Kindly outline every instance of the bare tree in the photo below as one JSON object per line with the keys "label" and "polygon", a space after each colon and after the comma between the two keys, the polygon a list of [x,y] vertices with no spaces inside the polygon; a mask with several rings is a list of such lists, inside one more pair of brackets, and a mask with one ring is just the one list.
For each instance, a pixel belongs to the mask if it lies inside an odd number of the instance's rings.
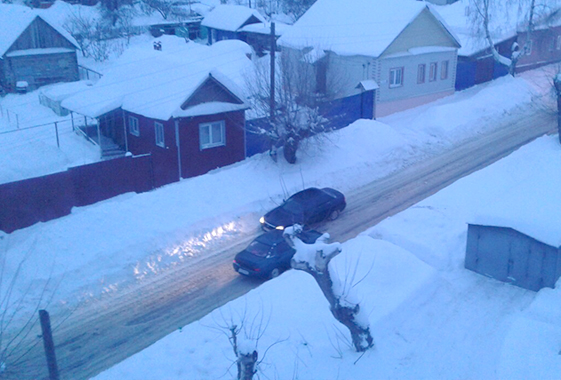
{"label": "bare tree", "polygon": [[[544,22],[551,13],[558,10],[558,0],[470,0],[469,9],[470,21],[475,32],[486,41],[487,46],[496,62],[507,67],[510,75],[515,75],[516,66],[518,62],[524,54],[530,52],[532,41],[532,36],[536,28],[536,21]],[[497,39],[496,34],[501,32],[505,27],[509,27],[514,30],[523,30],[525,35],[523,46],[519,46],[517,40],[513,43],[507,56],[501,54],[497,48],[497,43],[502,42]]]}
{"label": "bare tree", "polygon": [[73,13],[65,20],[63,26],[66,31],[72,35],[79,45],[84,57],[90,57],[99,62],[105,61],[114,53],[118,54],[122,53],[125,44],[130,43],[130,38],[135,32],[132,22],[134,11],[129,7],[124,7],[119,10],[119,18],[115,26],[101,15],[95,16],[82,14],[81,12]]}
{"label": "bare tree", "polygon": [[360,304],[353,300],[344,292],[339,279],[331,273],[329,265],[331,260],[342,252],[341,245],[337,243],[326,243],[330,235],[324,234],[313,244],[309,245],[302,242],[297,236],[302,230],[302,226],[297,225],[285,229],[284,235],[288,243],[294,247],[296,252],[291,261],[292,268],[304,271],[313,276],[330,305],[330,311],[337,320],[349,329],[354,349],[358,352],[364,352],[375,345],[372,337],[367,319],[361,312]]}
{"label": "bare tree", "polygon": [[561,67],[558,65],[556,72],[552,80],[552,88],[555,96],[557,107],[556,111],[557,115],[558,138],[561,145]]}
{"label": "bare tree", "polygon": [[314,66],[283,54],[277,60],[275,67],[275,92],[274,111],[271,113],[271,90],[270,57],[266,56],[256,62],[254,71],[247,76],[246,83],[250,93],[250,101],[254,112],[259,116],[263,117],[264,122],[257,124],[249,123],[248,132],[266,136],[271,141],[271,153],[275,158],[277,149],[283,147],[284,158],[290,163],[296,163],[296,153],[302,140],[329,130],[329,121],[319,113],[319,101],[316,90]]}
{"label": "bare tree", "polygon": [[[38,311],[50,306],[60,283],[52,284],[52,276],[38,289],[36,284],[31,281],[27,283],[24,282],[25,277],[24,272],[32,259],[33,245],[23,256],[16,266],[10,271],[9,259],[7,255],[7,249],[0,253],[0,379],[9,378],[18,378],[22,371],[22,367],[29,364],[24,364],[36,346],[42,344],[41,336],[37,334],[38,322]],[[39,289],[39,295],[32,294]],[[4,237],[0,236],[0,243]],[[51,276],[54,269],[54,266],[51,270]]]}
{"label": "bare tree", "polygon": [[247,311],[247,305],[241,313],[231,313],[227,316],[220,312],[221,320],[215,322],[216,327],[213,327],[227,336],[235,355],[235,362],[237,369],[237,380],[252,380],[254,375],[258,373],[259,366],[263,361],[267,354],[268,350],[277,344],[283,342],[280,340],[275,342],[267,348],[259,361],[258,347],[260,339],[264,336],[270,321],[270,313],[266,316],[261,306],[260,311],[250,316]]}
{"label": "bare tree", "polygon": [[149,14],[153,12],[156,12],[160,14],[164,20],[179,19],[184,19],[190,17],[192,13],[191,8],[191,0],[187,2],[189,9],[187,10],[178,5],[178,2],[174,0],[141,0],[140,4],[145,13]]}
{"label": "bare tree", "polygon": [[299,19],[315,2],[317,0],[283,0],[283,9],[287,14],[291,14],[295,20]]}

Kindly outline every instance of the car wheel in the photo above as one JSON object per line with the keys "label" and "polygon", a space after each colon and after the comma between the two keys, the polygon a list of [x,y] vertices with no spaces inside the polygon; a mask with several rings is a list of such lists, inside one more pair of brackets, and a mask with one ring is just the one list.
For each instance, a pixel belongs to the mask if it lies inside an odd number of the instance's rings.
{"label": "car wheel", "polygon": [[336,220],[339,216],[340,215],[340,211],[338,210],[333,210],[330,214],[328,218],[328,219],[332,221]]}
{"label": "car wheel", "polygon": [[270,277],[272,279],[278,277],[280,274],[280,270],[278,268],[274,268],[271,272]]}

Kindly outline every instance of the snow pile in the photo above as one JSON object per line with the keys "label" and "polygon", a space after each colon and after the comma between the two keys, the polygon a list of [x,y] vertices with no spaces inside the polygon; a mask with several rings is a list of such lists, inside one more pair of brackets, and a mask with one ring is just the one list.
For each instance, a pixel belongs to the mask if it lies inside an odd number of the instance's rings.
{"label": "snow pile", "polygon": [[[187,377],[196,380],[211,379],[223,376],[235,359],[230,343],[222,331],[217,331],[217,325],[231,316],[246,315],[248,320],[259,319],[266,313],[267,327],[259,343],[259,360],[265,360],[259,365],[266,373],[275,374],[280,378],[292,378],[294,373],[305,379],[368,379],[373,368],[378,368],[380,358],[376,359],[378,349],[366,352],[363,359],[357,361],[359,354],[349,352],[350,348],[344,338],[345,330],[337,325],[319,288],[311,276],[301,271],[290,271],[280,276],[278,281],[270,281],[244,296],[215,311],[199,321],[183,328],[95,378],[99,380],[111,379],[144,380],[149,372],[151,378],[179,379]],[[365,295],[361,305],[370,322],[379,322],[395,310],[406,305],[422,285],[430,282],[435,273],[411,254],[385,242],[366,237],[362,237],[342,244],[345,255],[337,256],[332,263],[339,274],[353,273],[356,280],[366,278],[355,287],[357,292]],[[381,335],[375,326],[373,334]],[[235,374],[235,366],[230,369],[231,374]]]}

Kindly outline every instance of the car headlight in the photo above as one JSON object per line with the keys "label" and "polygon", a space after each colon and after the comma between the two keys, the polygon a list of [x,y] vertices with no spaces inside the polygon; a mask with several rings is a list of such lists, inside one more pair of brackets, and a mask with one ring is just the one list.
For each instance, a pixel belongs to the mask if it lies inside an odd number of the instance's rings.
{"label": "car headlight", "polygon": [[283,226],[277,226],[276,229],[278,230],[282,230],[280,231],[284,230],[285,227]]}
{"label": "car headlight", "polygon": [[259,220],[261,224],[264,224],[265,222],[265,220],[263,216],[259,219]]}

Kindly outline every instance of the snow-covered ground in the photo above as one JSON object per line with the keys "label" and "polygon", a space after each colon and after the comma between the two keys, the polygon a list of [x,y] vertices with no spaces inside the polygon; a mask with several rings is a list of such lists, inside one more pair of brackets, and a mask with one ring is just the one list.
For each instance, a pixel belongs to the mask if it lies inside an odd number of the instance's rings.
{"label": "snow-covered ground", "polygon": [[[468,221],[482,214],[534,222],[535,227],[546,227],[561,214],[561,149],[556,135],[542,138],[489,167],[461,180],[405,211],[386,220],[343,245],[343,251],[334,261],[339,276],[348,278],[347,285],[362,297],[362,305],[367,311],[376,347],[363,355],[352,352],[346,329],[335,322],[317,285],[309,275],[299,271],[290,271],[217,310],[199,321],[183,328],[96,377],[97,380],[114,379],[211,379],[230,378],[235,375],[234,354],[227,337],[226,327],[232,324],[243,325],[242,338],[259,338],[256,347],[260,354],[260,378],[299,379],[557,379],[561,370],[561,290],[547,288],[535,293],[476,274],[463,268]],[[357,132],[361,129],[350,127],[347,132]]]}
{"label": "snow-covered ground", "polygon": [[[211,379],[223,377],[231,366],[233,356],[227,338],[216,327],[239,315],[261,313],[268,322],[258,347],[264,360],[259,369],[269,378],[335,379],[406,378],[551,378],[559,369],[561,341],[557,311],[552,300],[559,296],[555,290],[543,290],[537,294],[484,278],[462,268],[467,220],[479,211],[499,210],[509,200],[537,194],[549,201],[549,190],[559,189],[559,148],[554,137],[544,138],[495,165],[464,180],[344,244],[344,253],[337,258],[340,275],[356,270],[355,280],[368,276],[355,287],[367,308],[377,347],[361,357],[353,353],[346,342],[346,332],[334,322],[316,285],[307,274],[291,271],[165,339],[101,375],[98,379]],[[156,276],[178,262],[204,255],[206,250],[256,226],[258,216],[283,198],[283,186],[291,193],[305,186],[332,186],[344,192],[444,150],[493,127],[495,119],[513,120],[533,111],[540,96],[536,83],[547,80],[540,70],[518,78],[506,78],[459,93],[431,104],[375,121],[362,120],[323,139],[322,144],[303,146],[297,166],[273,161],[266,155],[255,156],[235,165],[142,194],[129,193],[93,205],[74,209],[71,215],[0,236],[0,255],[5,279],[18,273],[12,301],[24,299],[23,310],[35,308],[45,284],[53,296],[49,310],[71,306],[83,299],[114,291],[150,276]],[[559,196],[552,192],[549,212],[559,215]],[[228,197],[223,196],[224,184],[228,184]],[[531,373],[523,369],[538,367]]]}
{"label": "snow-covered ground", "polygon": [[292,271],[216,311],[199,322],[187,326],[96,378],[101,379],[145,379],[148,372],[154,378],[177,379],[217,379],[223,377],[234,358],[223,327],[232,321],[239,324],[244,314],[248,325],[253,317],[262,315],[267,325],[257,347],[261,353],[268,351],[260,366],[263,375],[272,378],[331,379],[449,379],[457,378],[502,379],[555,379],[561,369],[561,332],[559,300],[561,293],[557,290],[545,289],[536,294],[480,276],[463,269],[467,221],[480,213],[504,215],[505,207],[510,214],[526,220],[537,220],[534,210],[521,200],[530,197],[534,207],[539,199],[549,218],[559,216],[561,196],[557,190],[561,184],[561,150],[555,137],[543,138],[490,167],[462,180],[419,204],[385,221],[343,245],[343,253],[335,260],[340,275],[353,273],[355,280],[367,277],[355,287],[368,311],[377,347],[363,356],[352,352],[344,329],[335,323],[317,286],[307,273]]}
{"label": "snow-covered ground", "polygon": [[[484,212],[535,221],[532,209],[515,209],[511,205],[541,205],[540,211],[554,220],[560,213],[560,150],[555,137],[545,137],[488,168],[458,182],[421,203],[385,221],[343,245],[344,252],[335,260],[341,276],[356,269],[355,280],[365,277],[355,288],[368,314],[377,347],[361,356],[351,352],[346,331],[335,323],[316,284],[304,273],[291,271],[175,333],[97,377],[101,379],[214,379],[231,377],[233,353],[220,327],[244,314],[250,319],[259,313],[268,323],[258,344],[262,378],[297,379],[457,379],[554,379],[561,370],[560,291],[545,289],[536,294],[479,276],[462,268],[468,221]],[[546,101],[547,75],[541,69],[514,79],[510,77],[472,88],[431,104],[374,121],[362,120],[315,143],[302,146],[296,166],[273,161],[266,155],[258,155],[237,164],[143,194],[128,193],[87,207],[75,208],[69,216],[6,234],[0,231],[0,264],[3,284],[16,276],[11,302],[23,301],[15,320],[49,301],[51,311],[72,307],[83,300],[119,289],[149,276],[157,276],[175,264],[198,257],[239,234],[256,228],[258,216],[282,200],[285,191],[294,192],[305,186],[330,186],[345,192],[445,150],[494,127],[496,120],[516,120]],[[97,149],[66,127],[70,123],[38,103],[36,92],[24,95],[10,95],[0,100],[4,115],[0,120],[0,183],[46,174],[99,159]],[[1,135],[6,131],[60,120],[58,149],[54,125]],[[151,40],[146,36],[131,41],[151,47]],[[0,299],[5,299],[6,285],[0,288]],[[46,286],[48,295],[39,301]]]}

